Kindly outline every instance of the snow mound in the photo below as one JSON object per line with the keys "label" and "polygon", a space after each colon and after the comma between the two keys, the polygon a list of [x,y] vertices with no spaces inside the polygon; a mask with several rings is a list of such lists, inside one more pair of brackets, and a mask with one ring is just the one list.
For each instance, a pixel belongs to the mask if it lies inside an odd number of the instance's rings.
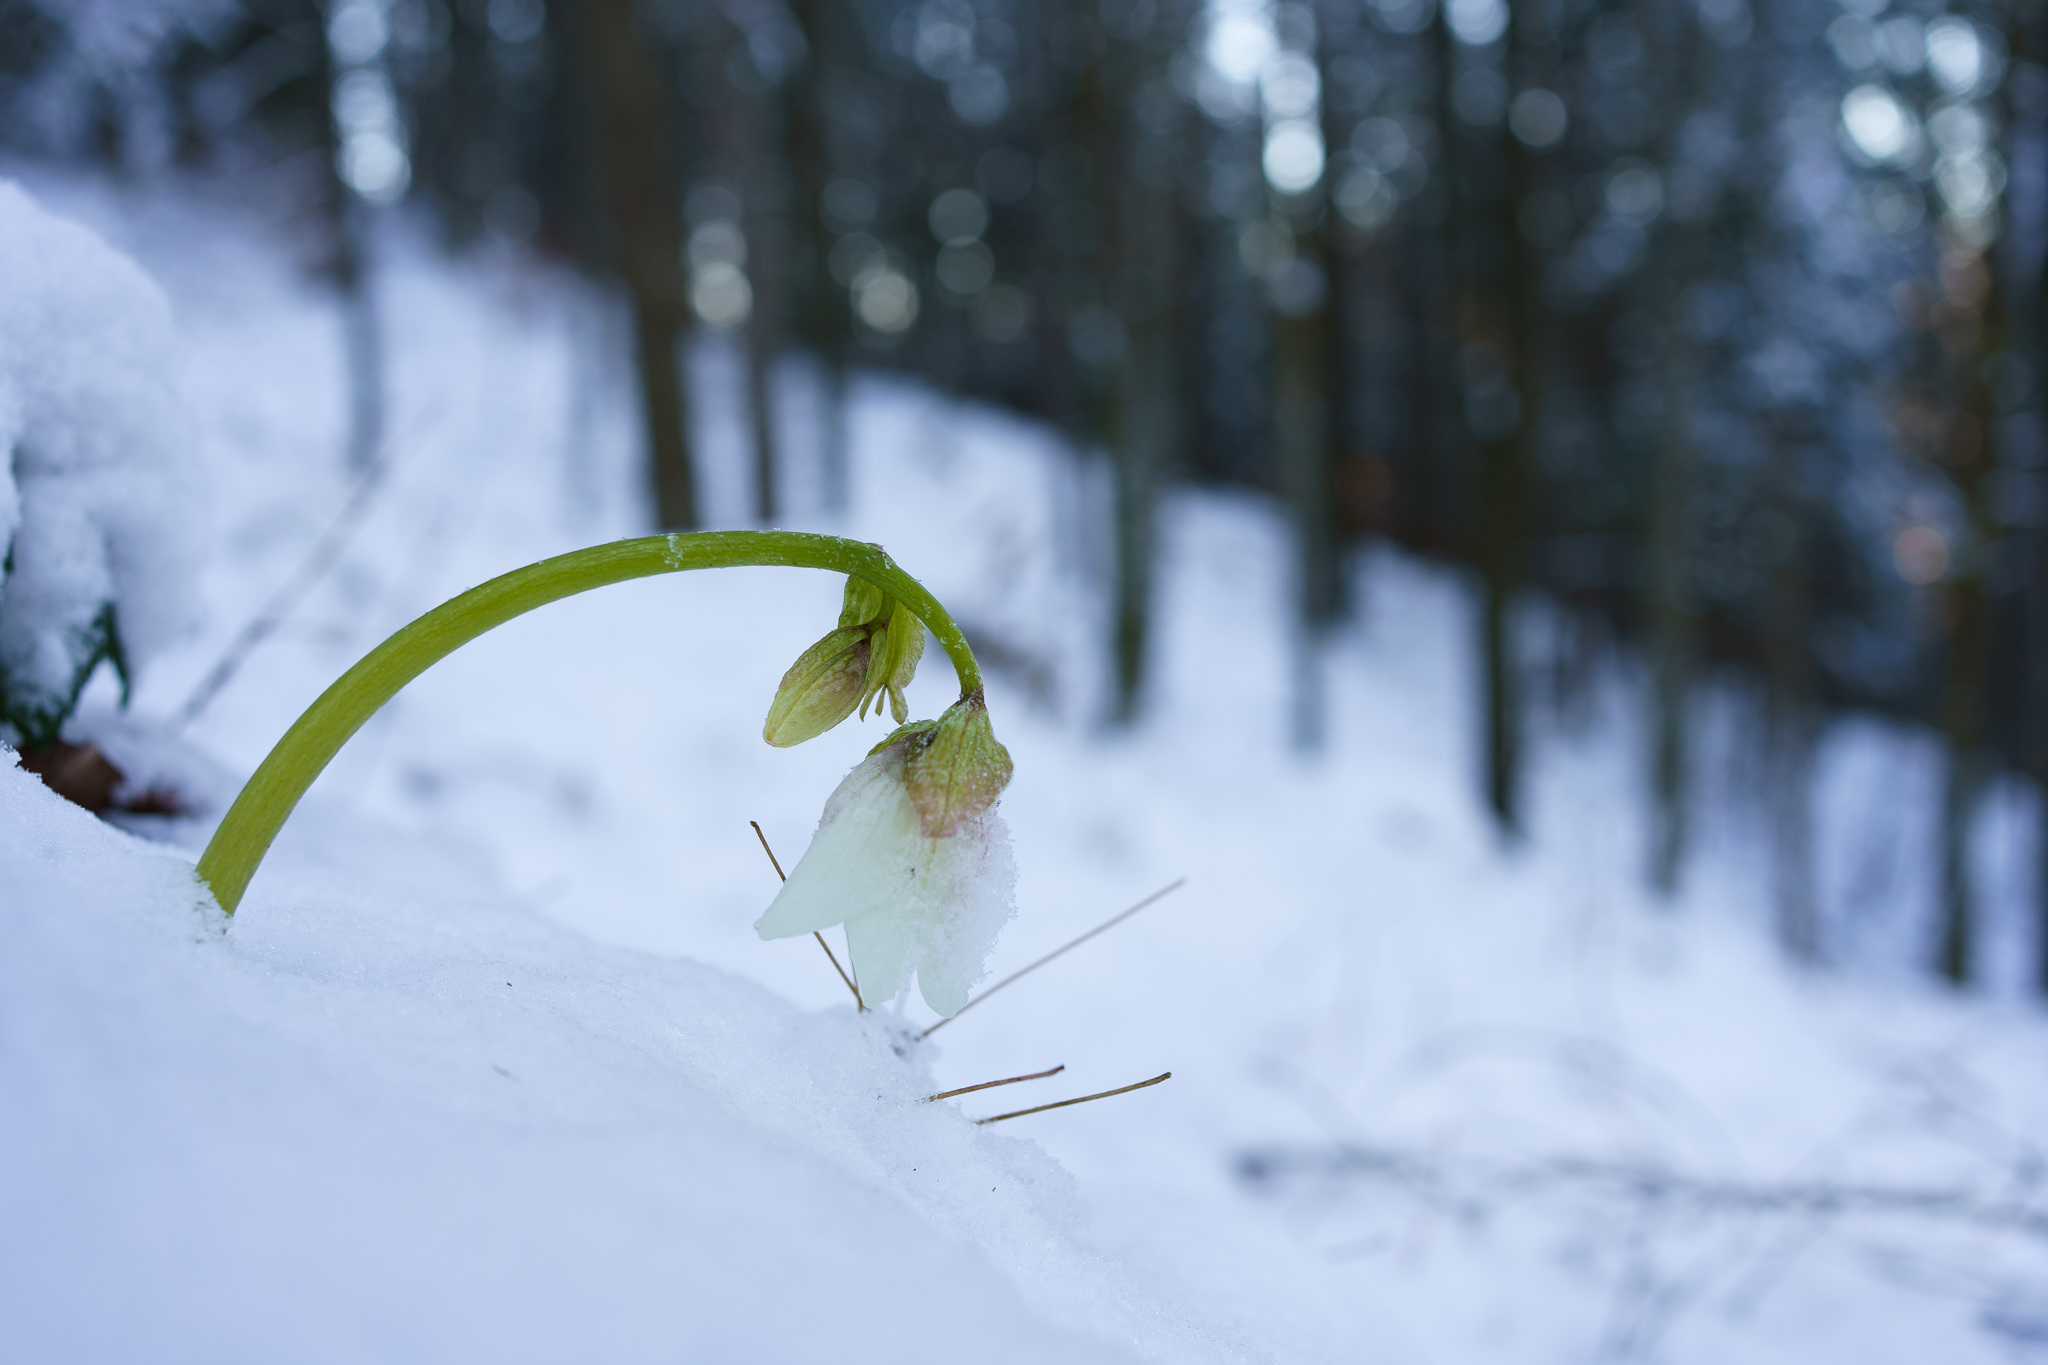
{"label": "snow mound", "polygon": [[194,428],[174,389],[170,309],[162,294],[137,266],[86,228],[47,213],[12,182],[0,181],[0,547],[0,737],[37,744],[53,739],[94,669],[104,660],[126,674],[184,629],[193,615],[200,542]]}
{"label": "snow mound", "polygon": [[[997,1361],[1237,1358],[1083,1245],[1073,1181],[1035,1146],[972,1126],[951,1104],[930,1104],[929,1046],[913,1047],[893,1017],[800,1011],[758,987],[701,965],[602,948],[502,904],[430,848],[304,810],[231,928],[202,910],[189,863],[92,820],[10,764],[0,780],[0,1166],[0,1312],[11,1357],[29,1359],[869,1361],[954,1353]],[[376,870],[339,869],[374,846]]]}

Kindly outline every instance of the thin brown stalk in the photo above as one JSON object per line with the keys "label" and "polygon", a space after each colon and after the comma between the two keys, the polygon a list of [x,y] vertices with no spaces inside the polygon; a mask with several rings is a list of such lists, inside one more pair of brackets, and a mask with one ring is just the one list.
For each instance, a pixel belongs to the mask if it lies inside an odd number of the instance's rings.
{"label": "thin brown stalk", "polygon": [[[866,1008],[858,987],[839,962],[820,932],[814,931],[814,937],[856,1000],[857,1009],[864,1012]],[[750,820],[751,825],[780,880],[787,882],[787,877],[768,843],[758,822]]]}
{"label": "thin brown stalk", "polygon": [[1171,1078],[1172,1072],[1167,1072],[1153,1078],[1120,1088],[984,1118],[976,1121],[977,1126],[1106,1098],[1153,1086]]}
{"label": "thin brown stalk", "polygon": [[1045,1071],[985,1082],[939,1093],[926,1097],[924,1102],[932,1102],[991,1088],[1027,1081],[1049,1077],[1064,1071],[1066,1067],[1062,1064]]}
{"label": "thin brown stalk", "polygon": [[749,824],[754,830],[780,881],[787,882],[787,877],[767,840],[758,822],[750,820]]}
{"label": "thin brown stalk", "polygon": [[939,1020],[919,1034],[920,1039],[928,1036],[1000,990],[1118,924],[1183,886],[1186,879],[1180,878],[1148,896],[1124,911],[1007,977],[971,999],[953,1015]]}

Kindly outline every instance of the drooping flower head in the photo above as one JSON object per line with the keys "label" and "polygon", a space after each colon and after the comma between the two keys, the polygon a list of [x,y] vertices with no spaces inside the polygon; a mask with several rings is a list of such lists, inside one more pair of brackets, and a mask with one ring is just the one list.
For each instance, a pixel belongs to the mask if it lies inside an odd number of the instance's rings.
{"label": "drooping flower head", "polygon": [[[902,991],[914,970],[925,1002],[947,1018],[963,1007],[1001,927],[1013,913],[1014,870],[1006,828],[994,807],[1014,767],[1007,751],[995,738],[979,690],[963,697],[938,720],[901,725],[843,780],[829,799],[814,838],[756,928],[764,939],[794,936],[845,923],[854,976],[864,998],[878,1002]],[[768,721],[769,742],[797,743],[777,735],[820,733],[866,701],[845,702],[858,665],[863,683],[876,676],[873,651],[893,648],[886,639],[837,643],[849,626],[843,625],[805,655],[786,677]],[[892,709],[901,716],[900,683],[890,689]],[[891,663],[882,686],[900,676]]]}

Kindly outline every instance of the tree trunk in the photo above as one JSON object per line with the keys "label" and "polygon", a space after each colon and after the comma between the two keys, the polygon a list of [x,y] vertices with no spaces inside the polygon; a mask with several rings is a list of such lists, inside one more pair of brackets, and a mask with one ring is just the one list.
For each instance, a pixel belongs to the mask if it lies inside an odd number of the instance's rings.
{"label": "tree trunk", "polygon": [[1947,588],[1948,630],[1944,717],[1946,768],[1940,823],[1942,906],[1937,965],[1940,974],[1954,985],[1966,985],[1973,979],[1977,931],[1977,911],[1968,861],[1972,818],[1982,783],[1984,703],[1990,636],[1989,605],[1982,572],[1973,568],[1959,573]]}
{"label": "tree trunk", "polygon": [[[2030,619],[2033,768],[2037,790],[2039,821],[2036,837],[2036,942],[2035,987],[2048,996],[2048,519],[2041,519],[2034,533],[2036,542]],[[2031,405],[2036,422],[2034,449],[2001,451],[2010,467],[2039,469],[2048,464],[2048,243],[2043,243],[2037,218],[2031,308],[2023,300],[2018,310],[2021,321],[2015,341],[2024,348],[2032,380]],[[2017,27],[2021,41],[2016,45],[2037,68],[2048,61],[2048,6],[2035,4],[2027,21]],[[2048,163],[2048,109],[2043,109],[2031,131],[2035,155]],[[2008,147],[2015,151],[2028,145],[2011,117],[2007,117]],[[2048,178],[2048,165],[2037,163],[2036,176]],[[2009,229],[2005,246],[2010,252],[2016,237]],[[2011,432],[2016,424],[2007,423],[2001,429]]]}
{"label": "tree trunk", "polygon": [[[1653,294],[1663,321],[1663,341],[1658,362],[1658,381],[1663,409],[1651,489],[1648,611],[1653,672],[1652,811],[1649,880],[1656,893],[1668,899],[1678,891],[1691,838],[1690,714],[1701,627],[1693,578],[1697,460],[1691,429],[1706,366],[1701,347],[1685,321],[1687,291],[1707,270],[1706,232],[1697,224],[1668,217],[1659,229],[1661,272]],[[1682,110],[1696,107],[1704,80],[1702,60],[1688,61],[1671,94]],[[1669,165],[1683,161],[1683,115],[1671,118],[1661,152]],[[1691,10],[1676,15],[1677,40],[1711,50]]]}
{"label": "tree trunk", "polygon": [[1942,975],[1957,986],[1973,978],[1978,916],[1969,864],[1970,832],[1984,774],[1991,640],[1989,573],[1999,530],[1989,508],[1987,482],[1993,467],[1992,426],[1994,411],[1986,371],[2007,341],[2008,322],[1995,255],[1988,251],[1976,257],[1977,267],[1988,273],[1981,308],[1973,318],[1966,307],[1957,311],[1976,325],[1975,344],[1957,351],[1953,372],[1952,409],[1943,454],[1967,512],[1966,540],[1955,548],[1945,594],[1948,637],[1943,711],[1947,766],[1940,825],[1942,913],[1937,965]]}
{"label": "tree trunk", "polygon": [[1654,672],[1653,809],[1650,878],[1654,890],[1668,898],[1677,891],[1687,849],[1689,830],[1689,718],[1692,674],[1697,651],[1698,622],[1692,590],[1692,486],[1694,461],[1688,426],[1696,362],[1690,345],[1674,327],[1665,358],[1665,422],[1657,455],[1650,538],[1652,655]]}
{"label": "tree trunk", "polygon": [[826,511],[843,512],[849,503],[848,439],[845,377],[852,322],[848,304],[827,271],[828,243],[823,208],[824,192],[832,177],[833,162],[827,136],[828,102],[842,37],[835,21],[836,0],[797,0],[793,11],[806,36],[808,59],[790,91],[788,137],[793,195],[790,214],[791,310],[804,342],[820,365],[819,424],[820,499]]}
{"label": "tree trunk", "polygon": [[1815,737],[1809,648],[1811,617],[1807,518],[1796,487],[1802,451],[1782,416],[1773,424],[1767,511],[1773,538],[1766,634],[1766,776],[1773,863],[1773,899],[1780,943],[1795,961],[1817,962],[1821,949],[1812,864],[1811,783]]}
{"label": "tree trunk", "polygon": [[682,235],[677,180],[665,130],[662,75],[653,50],[638,28],[633,0],[584,0],[578,6],[585,85],[591,108],[590,151],[606,216],[611,256],[631,302],[645,436],[651,459],[657,521],[663,529],[689,529],[698,522],[678,340],[686,322],[680,266]]}
{"label": "tree trunk", "polygon": [[347,184],[340,173],[341,131],[332,114],[334,90],[342,74],[327,43],[319,44],[323,88],[329,113],[323,124],[325,161],[326,210],[331,252],[327,268],[341,298],[348,405],[346,461],[350,473],[361,476],[380,454],[386,423],[383,331],[368,273],[369,206]]}
{"label": "tree trunk", "polygon": [[1114,306],[1124,345],[1113,380],[1098,391],[1092,407],[1110,450],[1113,499],[1112,657],[1114,673],[1112,722],[1124,726],[1137,718],[1150,648],[1157,483],[1171,437],[1173,355],[1170,332],[1174,247],[1174,169],[1169,138],[1145,136],[1130,115],[1129,105],[1145,67],[1145,52],[1138,42],[1119,41],[1075,79],[1073,118],[1095,160],[1094,202],[1108,232],[1107,248],[1097,255],[1095,289]]}
{"label": "tree trunk", "polygon": [[[1326,715],[1320,670],[1323,638],[1336,614],[1334,587],[1336,557],[1334,504],[1329,455],[1328,318],[1331,305],[1326,296],[1301,312],[1275,309],[1275,436],[1279,452],[1282,489],[1293,512],[1296,545],[1294,645],[1294,701],[1291,730],[1296,748],[1306,751],[1319,748],[1325,739]],[[1302,244],[1318,255],[1320,232]]]}
{"label": "tree trunk", "polygon": [[1486,798],[1500,832],[1514,838],[1522,832],[1519,799],[1521,753],[1519,675],[1513,652],[1512,605],[1519,578],[1521,515],[1526,483],[1515,440],[1483,442],[1481,488],[1482,657],[1483,661]]}
{"label": "tree trunk", "polygon": [[724,37],[719,73],[724,87],[724,113],[715,133],[737,190],[751,304],[743,328],[744,376],[755,522],[772,526],[778,517],[778,446],[773,374],[781,343],[787,294],[789,181],[783,142],[782,91],[759,72],[743,83],[731,73],[754,69],[748,34],[730,13],[716,28]]}
{"label": "tree trunk", "polygon": [[786,239],[781,218],[786,193],[779,160],[773,154],[771,94],[733,93],[739,104],[737,159],[752,306],[746,324],[746,388],[752,453],[755,517],[762,526],[773,525],[777,517],[777,447],[773,383],[785,289]]}
{"label": "tree trunk", "polygon": [[[1323,644],[1344,607],[1336,470],[1345,453],[1346,433],[1340,396],[1350,392],[1347,298],[1349,260],[1340,227],[1333,219],[1327,181],[1315,188],[1323,221],[1300,234],[1297,269],[1316,271],[1316,287],[1275,301],[1276,366],[1275,423],[1283,488],[1294,511],[1297,559],[1293,734],[1297,749],[1318,749],[1326,739],[1327,709],[1322,670]],[[1319,36],[1315,55],[1325,95],[1321,110],[1325,146],[1338,146],[1341,130],[1331,101],[1330,43]]]}
{"label": "tree trunk", "polygon": [[[1490,347],[1505,372],[1489,379],[1467,352],[1468,416],[1478,418],[1480,516],[1478,556],[1482,587],[1481,646],[1483,664],[1486,797],[1500,832],[1511,838],[1522,834],[1521,788],[1522,746],[1521,681],[1513,640],[1513,606],[1522,583],[1529,531],[1531,434],[1542,392],[1540,301],[1536,296],[1537,263],[1517,220],[1517,209],[1529,187],[1531,158],[1503,126],[1491,153],[1505,158],[1503,184],[1483,208],[1472,213],[1472,230],[1494,235],[1491,251],[1483,238],[1475,240],[1471,254],[1477,261],[1496,260],[1491,278],[1474,278],[1466,307],[1468,335],[1478,346]],[[1519,70],[1532,18],[1518,14],[1510,27],[1509,70]],[[1482,390],[1487,383],[1503,387],[1490,399]]]}

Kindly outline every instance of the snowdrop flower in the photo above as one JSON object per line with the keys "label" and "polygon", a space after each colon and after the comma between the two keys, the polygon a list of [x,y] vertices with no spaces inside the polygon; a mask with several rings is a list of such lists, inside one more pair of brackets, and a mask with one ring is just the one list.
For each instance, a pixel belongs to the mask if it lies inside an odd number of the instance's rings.
{"label": "snowdrop flower", "polygon": [[838,626],[801,655],[781,681],[764,725],[763,736],[770,745],[789,747],[824,733],[858,710],[863,719],[871,702],[879,713],[881,696],[885,694],[893,717],[901,725],[908,715],[903,690],[913,677],[924,648],[925,625],[906,607],[861,578],[848,577]]}
{"label": "snowdrop flower", "polygon": [[924,1000],[946,1018],[964,1006],[998,932],[1013,912],[1014,867],[1006,828],[994,807],[1013,770],[1008,752],[994,738],[980,692],[966,695],[939,719],[903,726],[881,743],[843,780],[827,802],[816,836],[756,928],[763,939],[796,936],[844,922],[856,981],[865,999],[878,1002],[900,993],[915,970]]}

